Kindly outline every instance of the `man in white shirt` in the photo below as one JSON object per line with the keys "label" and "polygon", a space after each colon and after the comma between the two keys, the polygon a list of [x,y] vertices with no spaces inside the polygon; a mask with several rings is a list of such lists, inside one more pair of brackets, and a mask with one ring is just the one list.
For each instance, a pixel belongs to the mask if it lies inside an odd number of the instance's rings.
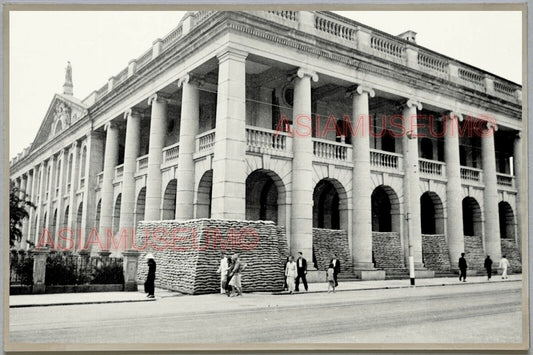
{"label": "man in white shirt", "polygon": [[508,274],[508,269],[510,266],[508,259],[506,259],[505,255],[503,255],[501,260],[500,261],[499,266],[502,270],[502,279],[507,279],[508,277],[507,272]]}

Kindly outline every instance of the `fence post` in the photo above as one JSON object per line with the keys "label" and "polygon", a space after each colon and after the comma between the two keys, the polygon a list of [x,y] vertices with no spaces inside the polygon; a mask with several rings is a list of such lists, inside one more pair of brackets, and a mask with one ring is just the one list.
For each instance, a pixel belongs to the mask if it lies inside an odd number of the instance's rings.
{"label": "fence post", "polygon": [[137,285],[136,278],[138,262],[139,252],[135,250],[122,251],[123,259],[124,285],[124,291],[137,291]]}
{"label": "fence post", "polygon": [[44,248],[36,250],[31,250],[34,257],[33,270],[33,282],[32,293],[45,293],[45,287],[46,265],[47,257],[50,251],[48,248]]}

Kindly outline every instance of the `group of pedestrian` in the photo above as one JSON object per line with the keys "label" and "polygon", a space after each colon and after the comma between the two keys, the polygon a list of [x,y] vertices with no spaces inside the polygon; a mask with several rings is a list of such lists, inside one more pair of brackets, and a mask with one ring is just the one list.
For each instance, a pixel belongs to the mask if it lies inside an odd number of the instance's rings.
{"label": "group of pedestrian", "polygon": [[[293,256],[287,257],[284,274],[285,274],[285,280],[284,289],[287,290],[291,295],[295,292],[299,292],[300,282],[302,282],[306,291],[308,291],[308,285],[306,277],[307,273],[307,261],[303,256],[302,252],[298,252],[298,259],[295,261]],[[337,276],[340,272],[340,262],[338,259],[336,254],[334,254],[326,271],[326,281],[328,284],[328,292],[334,291],[338,284]]]}
{"label": "group of pedestrian", "polygon": [[[461,257],[459,259],[458,265],[460,272],[459,281],[466,282],[467,268],[468,268],[467,263],[465,257],[465,253],[461,253]],[[508,269],[511,265],[505,255],[503,255],[499,263],[499,268],[502,269],[502,279],[508,279]],[[484,267],[487,273],[487,278],[490,282],[492,275],[492,269],[493,261],[488,254],[484,262]]]}
{"label": "group of pedestrian", "polygon": [[220,293],[225,294],[229,297],[238,296],[242,296],[241,275],[247,265],[241,261],[239,254],[235,254],[230,257],[229,255],[223,255],[220,261],[220,265],[217,271],[220,275]]}

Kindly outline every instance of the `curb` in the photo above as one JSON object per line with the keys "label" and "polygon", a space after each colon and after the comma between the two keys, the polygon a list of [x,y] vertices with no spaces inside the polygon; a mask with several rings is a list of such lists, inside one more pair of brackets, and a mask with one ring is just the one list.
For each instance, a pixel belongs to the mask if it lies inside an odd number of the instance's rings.
{"label": "curb", "polygon": [[[447,283],[449,284],[441,283],[438,284],[411,286],[412,285],[398,286],[367,287],[354,289],[337,289],[334,293],[341,292],[348,292],[363,291],[385,289],[396,289],[413,288],[436,287],[448,286],[471,285],[488,284],[492,284],[504,282],[522,282],[522,280],[509,280],[503,281],[495,281],[467,282]],[[288,296],[293,295],[297,295],[321,293],[328,293],[328,290],[319,290],[315,291],[303,291],[295,292],[291,294],[287,292],[289,291],[273,292],[272,295],[286,295]]]}
{"label": "curb", "polygon": [[76,305],[99,304],[123,303],[147,302],[157,301],[157,297],[152,299],[130,300],[103,301],[96,301],[74,302],[48,303],[34,304],[30,304],[10,305],[9,308],[19,308],[38,307],[59,306]]}

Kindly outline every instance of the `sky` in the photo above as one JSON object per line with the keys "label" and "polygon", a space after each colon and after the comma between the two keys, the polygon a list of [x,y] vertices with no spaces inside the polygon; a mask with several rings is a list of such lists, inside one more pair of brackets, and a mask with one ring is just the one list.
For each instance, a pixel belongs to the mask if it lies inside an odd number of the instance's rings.
{"label": "sky", "polygon": [[[156,38],[162,38],[176,27],[184,12],[172,11],[117,11],[111,12],[97,11],[14,11],[10,13],[9,56],[9,156],[13,157],[32,143],[55,93],[62,93],[67,61],[71,62],[75,97],[83,99],[93,91],[105,85],[109,77],[117,74],[126,67],[129,60],[138,57],[148,49]],[[337,13],[394,35],[410,30],[417,32],[417,44],[472,65],[520,84],[522,80],[522,52],[521,13],[515,11],[453,12],[360,11]]]}

